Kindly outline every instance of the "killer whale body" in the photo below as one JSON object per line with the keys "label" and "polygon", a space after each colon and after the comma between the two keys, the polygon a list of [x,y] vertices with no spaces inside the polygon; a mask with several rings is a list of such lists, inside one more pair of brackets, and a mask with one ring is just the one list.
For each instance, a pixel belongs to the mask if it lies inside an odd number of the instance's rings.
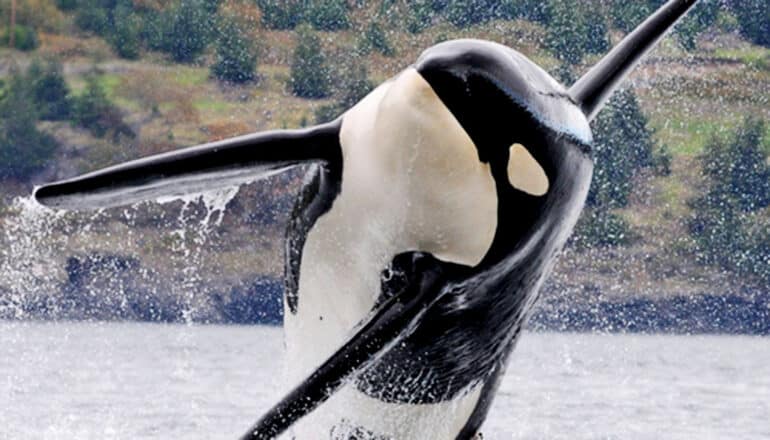
{"label": "killer whale body", "polygon": [[[312,164],[287,229],[285,306],[291,353],[324,345],[301,364],[299,385],[258,421],[243,438],[266,439],[278,436],[343,390],[350,402],[365,402],[377,411],[386,408],[442,407],[443,402],[458,402],[457,425],[445,438],[469,439],[479,431],[528,313],[557,253],[566,240],[583,205],[592,173],[590,121],[633,66],[696,1],[670,0],[567,91],[518,52],[497,44],[473,40],[449,41],[428,49],[413,66],[383,85],[335,121],[309,129],[276,131],[240,137],[131,162],[37,189],[35,195],[43,204],[64,208],[94,208],[230,185],[301,164]],[[335,310],[318,302],[319,293],[307,285],[331,270],[313,259],[331,248],[318,231],[332,235],[339,232],[328,220],[363,212],[349,207],[366,201],[355,187],[368,184],[357,168],[368,168],[380,177],[399,177],[377,182],[411,201],[415,193],[443,190],[432,178],[445,176],[450,189],[468,173],[472,196],[456,195],[475,210],[471,213],[451,204],[452,218],[439,217],[447,202],[438,196],[426,217],[454,232],[468,230],[471,214],[478,214],[478,234],[461,236],[471,244],[448,244],[428,235],[391,250],[392,254],[375,260],[376,279],[354,285],[372,287],[363,302],[335,333],[320,322],[332,322]],[[455,168],[439,159],[425,157],[421,148],[438,147],[429,143],[403,147],[389,145],[379,134],[398,136],[393,119],[408,133],[439,135],[456,150],[428,150],[460,163]],[[396,157],[412,154],[430,162],[445,174],[417,170],[425,187],[396,191],[412,176],[385,169]],[[388,426],[370,427],[378,422],[363,416],[349,423],[364,438],[389,438]],[[511,175],[540,168],[546,178],[547,191],[523,187]],[[332,290],[348,285],[338,279],[324,288],[331,296],[351,294]],[[404,217],[406,223],[419,229],[422,223]],[[425,133],[415,120],[435,129]],[[363,157],[358,145],[371,143]],[[374,189],[370,198],[387,197]],[[341,424],[331,423],[331,436]],[[379,154],[380,163],[366,159]],[[385,207],[399,212],[397,204]],[[516,151],[529,154],[522,160]]]}

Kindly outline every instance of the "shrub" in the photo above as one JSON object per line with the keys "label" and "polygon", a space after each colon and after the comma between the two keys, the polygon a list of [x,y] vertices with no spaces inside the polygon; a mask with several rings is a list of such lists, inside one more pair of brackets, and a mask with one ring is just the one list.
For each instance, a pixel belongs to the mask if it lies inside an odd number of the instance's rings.
{"label": "shrub", "polygon": [[695,49],[698,36],[705,30],[716,22],[720,9],[720,2],[715,0],[709,1],[708,0],[699,2],[693,9],[677,26],[674,34],[680,46],[686,50],[690,51]]}
{"label": "shrub", "polygon": [[730,0],[730,7],[737,17],[740,31],[743,36],[754,43],[766,47],[770,47],[770,3],[766,0]]}
{"label": "shrub", "polygon": [[448,21],[458,27],[462,28],[489,21],[490,20],[500,18],[512,18],[518,14],[518,8],[514,1],[510,0],[506,1],[492,0],[452,0],[447,2],[445,12]]}
{"label": "shrub", "polygon": [[39,118],[45,120],[64,120],[69,117],[70,111],[69,89],[65,80],[61,63],[55,60],[49,60],[44,66],[37,60],[30,65],[27,72],[26,80],[31,90],[31,94],[39,113]]}
{"label": "shrub", "polygon": [[141,20],[133,11],[129,6],[120,5],[112,11],[113,23],[112,33],[109,39],[111,45],[120,57],[128,59],[135,59],[139,56],[141,45]]}
{"label": "shrub", "polygon": [[26,80],[18,73],[12,73],[4,94],[0,102],[0,178],[13,178],[26,180],[45,166],[52,157],[58,146],[54,138],[49,135],[38,130],[36,124],[38,116],[31,91],[26,84]]}
{"label": "shrub", "polygon": [[345,0],[310,0],[309,5],[304,13],[304,19],[313,26],[317,30],[333,31],[346,29],[351,25],[348,16],[348,8]]}
{"label": "shrub", "polygon": [[109,28],[109,20],[108,11],[104,8],[99,0],[80,0],[79,6],[75,15],[75,24],[81,29],[85,31],[92,32],[98,35],[103,35]]}
{"label": "shrub", "polygon": [[595,137],[594,144],[594,156],[595,166],[593,179],[587,202],[591,206],[603,207],[608,209],[626,206],[632,186],[632,177],[638,169],[654,165],[653,156],[654,143],[651,130],[647,128],[647,119],[642,112],[634,93],[628,89],[616,93],[607,106],[592,124]]}
{"label": "shrub", "polygon": [[176,62],[192,62],[204,51],[210,41],[213,29],[212,15],[207,12],[208,5],[202,0],[181,0],[178,6],[170,11],[169,18],[163,33],[164,48]]}
{"label": "shrub", "polygon": [[[39,41],[37,33],[34,29],[28,26],[20,25],[16,25],[13,30],[14,40],[14,48],[23,51],[30,51],[36,49],[39,45]],[[2,44],[6,46],[10,46],[10,36],[9,31],[7,28],[2,35]]]}
{"label": "shrub", "polygon": [[583,212],[575,230],[571,243],[580,248],[589,248],[599,246],[617,246],[626,245],[632,241],[633,235],[627,222],[620,216],[610,211],[604,209],[588,208]]}
{"label": "shrub", "polygon": [[336,101],[332,104],[319,107],[315,113],[315,118],[317,123],[321,123],[331,121],[356,104],[362,99],[374,88],[374,84],[368,79],[368,72],[365,65],[353,62],[347,70],[342,73],[338,95]]}
{"label": "shrub", "polygon": [[114,139],[122,135],[134,137],[134,132],[123,121],[119,110],[108,99],[96,76],[92,74],[86,78],[87,84],[82,94],[73,98],[71,121],[76,124],[89,130],[97,137],[103,137],[111,132]]}
{"label": "shrub", "polygon": [[224,19],[219,26],[219,32],[216,43],[217,50],[215,63],[211,67],[212,74],[219,80],[238,83],[254,80],[257,60],[256,51],[250,40],[235,21]]}
{"label": "shrub", "polygon": [[711,139],[700,158],[702,173],[707,185],[704,193],[689,202],[694,214],[688,224],[690,233],[698,246],[698,257],[703,263],[716,265],[739,274],[756,276],[770,287],[770,216],[770,169],[762,144],[765,128],[762,120],[748,118],[729,139]]}
{"label": "shrub", "polygon": [[548,23],[545,43],[555,57],[562,61],[573,65],[581,62],[586,54],[604,54],[610,47],[605,19],[602,15],[590,10],[585,4],[567,0],[549,0],[548,6],[551,17]]}
{"label": "shrub", "polygon": [[292,29],[298,25],[302,19],[305,5],[303,0],[255,0],[262,12],[261,19],[262,23],[266,28],[279,30]]}
{"label": "shrub", "polygon": [[330,81],[329,72],[319,38],[313,31],[306,27],[300,27],[297,32],[298,42],[293,54],[289,83],[293,93],[297,96],[307,98],[321,98],[327,96],[330,90]]}
{"label": "shrub", "polygon": [[393,56],[395,53],[388,40],[386,34],[380,26],[375,22],[371,22],[367,27],[362,36],[362,38],[359,43],[359,49],[364,53],[368,53],[372,50],[375,50],[385,56]]}

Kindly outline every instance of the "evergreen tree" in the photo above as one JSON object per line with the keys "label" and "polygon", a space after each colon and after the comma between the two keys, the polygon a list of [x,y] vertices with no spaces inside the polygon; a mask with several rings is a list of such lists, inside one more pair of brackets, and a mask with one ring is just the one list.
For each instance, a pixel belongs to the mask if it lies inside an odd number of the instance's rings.
{"label": "evergreen tree", "polygon": [[337,94],[337,100],[332,104],[319,107],[315,113],[315,118],[317,123],[322,123],[330,121],[334,119],[363,99],[375,86],[368,77],[368,71],[365,65],[359,62],[354,58],[348,63],[344,63],[348,66],[340,76],[340,84]]}
{"label": "evergreen tree", "polygon": [[549,0],[549,6],[551,17],[547,29],[547,34],[545,44],[554,56],[562,61],[573,65],[581,62],[591,42],[589,24],[583,9],[570,0]]}
{"label": "evergreen tree", "polygon": [[612,209],[626,206],[632,187],[632,177],[641,168],[653,165],[653,151],[654,143],[651,130],[647,128],[647,121],[633,92],[627,89],[617,92],[593,123],[594,139],[594,160],[595,164],[594,175],[587,202],[591,206],[598,206]]}
{"label": "evergreen tree", "polygon": [[366,54],[374,50],[385,56],[393,56],[395,53],[388,40],[385,31],[375,22],[370,22],[363,34],[362,38],[359,42],[359,49],[362,53]]}
{"label": "evergreen tree", "polygon": [[690,201],[694,214],[688,225],[691,234],[698,246],[698,257],[704,263],[717,265],[740,274],[755,276],[770,286],[770,198],[770,167],[767,162],[768,158],[762,147],[765,126],[762,120],[748,118],[730,139],[711,139],[700,158],[706,189],[703,194]]}
{"label": "evergreen tree", "polygon": [[112,11],[113,21],[112,33],[109,39],[112,46],[120,57],[128,59],[134,59],[138,58],[140,52],[141,44],[140,34],[142,25],[140,20],[129,5],[119,5]]}
{"label": "evergreen tree", "polygon": [[306,0],[257,0],[256,2],[262,12],[261,19],[262,23],[266,28],[279,30],[288,29],[293,29],[301,22],[306,4]]}
{"label": "evergreen tree", "polygon": [[88,75],[86,79],[86,87],[82,94],[73,98],[71,119],[74,123],[91,131],[95,136],[103,137],[111,132],[114,139],[122,135],[134,137],[134,132],[122,119],[120,112],[109,100],[95,75]]}
{"label": "evergreen tree", "polygon": [[204,51],[210,41],[213,29],[213,17],[207,12],[208,6],[204,0],[181,0],[180,4],[172,11],[167,30],[164,33],[165,47],[175,61],[182,62],[192,62]]}
{"label": "evergreen tree", "polygon": [[293,93],[297,96],[305,98],[322,98],[328,95],[330,90],[330,83],[329,70],[326,64],[326,60],[322,50],[320,39],[308,26],[303,26],[297,29],[298,42],[293,54],[289,84]]}
{"label": "evergreen tree", "polygon": [[674,34],[680,46],[689,51],[695,49],[698,36],[705,30],[714,24],[717,20],[721,5],[719,1],[715,0],[700,1],[677,26]]}
{"label": "evergreen tree", "polygon": [[216,43],[217,50],[215,63],[211,67],[211,71],[215,77],[223,81],[238,83],[254,80],[257,60],[256,50],[237,22],[230,19],[223,19],[219,26],[219,34]]}
{"label": "evergreen tree", "polygon": [[64,77],[61,63],[52,59],[44,65],[37,60],[33,61],[27,71],[26,80],[31,90],[31,94],[39,112],[40,119],[47,120],[63,120],[68,118],[70,111],[69,90]]}
{"label": "evergreen tree", "polygon": [[39,115],[35,107],[34,98],[25,78],[17,72],[13,72],[11,76],[2,99],[0,99],[0,178],[12,178],[26,180],[45,166],[58,148],[58,144],[53,137],[38,130],[36,123]]}
{"label": "evergreen tree", "polygon": [[766,0],[730,0],[730,7],[737,17],[740,31],[743,36],[754,43],[766,47],[770,47],[770,3]]}
{"label": "evergreen tree", "polygon": [[348,16],[348,8],[346,0],[310,0],[309,5],[305,12],[304,18],[317,30],[334,31],[346,29],[351,25]]}

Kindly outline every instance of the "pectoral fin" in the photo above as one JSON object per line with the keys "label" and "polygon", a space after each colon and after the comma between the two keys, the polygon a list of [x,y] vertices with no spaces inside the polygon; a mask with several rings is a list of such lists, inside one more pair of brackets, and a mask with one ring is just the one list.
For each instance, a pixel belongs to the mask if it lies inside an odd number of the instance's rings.
{"label": "pectoral fin", "polygon": [[425,313],[446,292],[442,264],[431,255],[420,253],[412,253],[412,271],[415,275],[412,281],[400,291],[380,304],[367,322],[340,348],[299,385],[290,392],[270,410],[243,436],[241,440],[262,440],[275,438],[284,432],[296,422],[314,410],[341,388],[349,378],[371,366],[373,360],[378,358],[391,347],[410,333]]}
{"label": "pectoral fin", "polygon": [[339,144],[339,120],[331,123],[302,130],[284,130],[256,133],[148,157],[117,165],[67,180],[45,185],[36,189],[35,198],[43,205],[63,209],[95,209],[130,204],[145,200],[152,200],[162,197],[173,197],[246,183],[303,163],[341,161],[341,152]]}

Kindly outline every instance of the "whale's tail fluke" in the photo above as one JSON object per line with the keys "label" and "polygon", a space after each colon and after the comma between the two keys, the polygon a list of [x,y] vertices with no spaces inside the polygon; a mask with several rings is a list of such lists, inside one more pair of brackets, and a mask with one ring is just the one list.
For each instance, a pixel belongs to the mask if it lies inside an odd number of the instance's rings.
{"label": "whale's tail fluke", "polygon": [[131,204],[146,200],[153,200],[163,197],[173,197],[241,184],[261,178],[291,166],[309,162],[340,161],[339,134],[340,121],[330,123],[302,130],[282,130],[251,134],[153,156],[110,167],[71,179],[41,186],[35,190],[35,198],[40,204],[61,209],[94,209]]}
{"label": "whale's tail fluke", "polygon": [[589,120],[593,119],[613,92],[647,52],[651,50],[673,25],[691,8],[696,4],[698,0],[670,0],[626,37],[605,57],[570,88],[569,93],[574,100],[581,108]]}

